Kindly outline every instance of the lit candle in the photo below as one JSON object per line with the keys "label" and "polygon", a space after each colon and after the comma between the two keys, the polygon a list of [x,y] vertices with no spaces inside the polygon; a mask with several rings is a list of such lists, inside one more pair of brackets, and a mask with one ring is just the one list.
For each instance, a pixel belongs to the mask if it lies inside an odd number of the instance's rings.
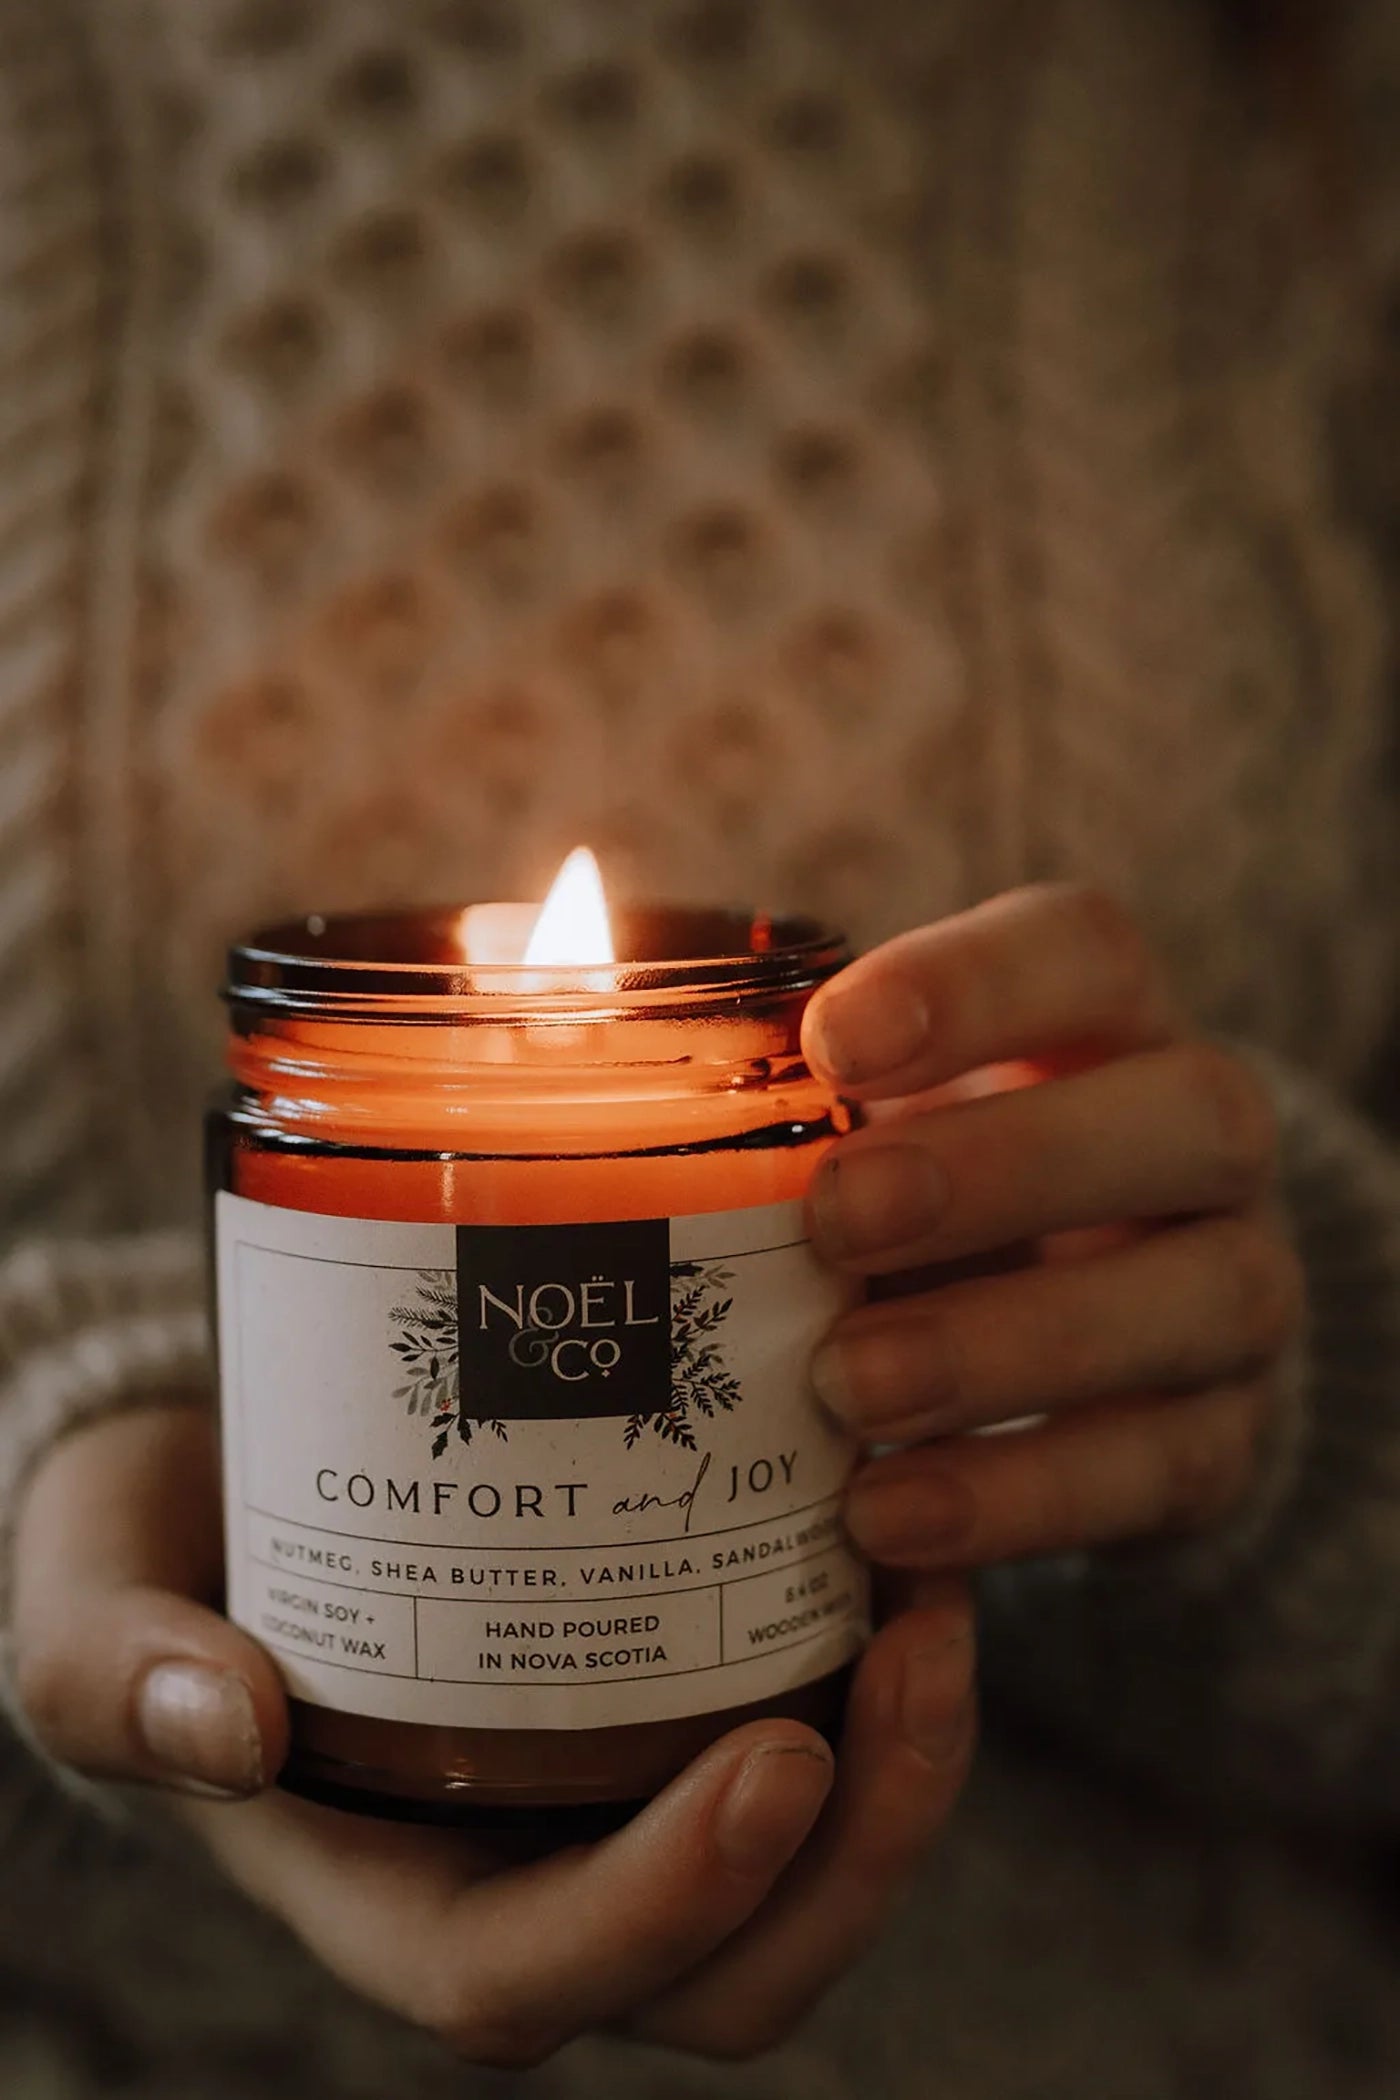
{"label": "lit candle", "polygon": [[806,997],[846,959],[842,942],[809,922],[670,908],[619,913],[615,939],[591,855],[573,855],[540,913],[516,904],[296,922],[256,936],[231,954],[232,1090],[211,1115],[230,1615],[277,1655],[292,1699],[293,1746],[283,1783],[323,1799],[423,1817],[633,1801],[652,1793],[718,1734],[761,1711],[835,1725],[846,1671],[866,1632],[865,1581],[841,1534],[839,1502],[851,1452],[810,1400],[807,1357],[842,1301],[805,1244],[801,1197],[838,1116],[801,1061],[798,1030]]}

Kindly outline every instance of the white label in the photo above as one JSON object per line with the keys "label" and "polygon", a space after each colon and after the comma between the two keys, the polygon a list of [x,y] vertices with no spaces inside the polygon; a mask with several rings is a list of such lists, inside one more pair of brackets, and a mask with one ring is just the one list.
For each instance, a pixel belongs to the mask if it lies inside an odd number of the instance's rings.
{"label": "white label", "polygon": [[841,1530],[840,1501],[852,1451],[811,1401],[809,1353],[844,1301],[841,1287],[811,1257],[798,1204],[608,1225],[460,1227],[357,1220],[287,1210],[220,1193],[216,1221],[230,1617],[276,1654],[293,1696],[345,1712],[452,1727],[572,1729],[660,1720],[764,1700],[831,1672],[857,1653],[868,1632],[866,1579]]}

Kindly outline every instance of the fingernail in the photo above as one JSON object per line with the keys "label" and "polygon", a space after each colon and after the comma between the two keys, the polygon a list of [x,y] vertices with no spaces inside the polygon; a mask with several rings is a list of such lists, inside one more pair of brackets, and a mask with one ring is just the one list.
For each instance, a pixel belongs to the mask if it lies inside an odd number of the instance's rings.
{"label": "fingernail", "polygon": [[947,1204],[948,1186],[940,1168],[925,1150],[909,1143],[836,1148],[821,1162],[810,1187],[813,1229],[819,1248],[834,1259],[853,1258],[916,1242],[928,1233]]}
{"label": "fingernail", "polygon": [[820,1406],[844,1429],[853,1426],[858,1418],[857,1406],[847,1373],[845,1349],[839,1344],[826,1342],[816,1351],[811,1363],[811,1379],[814,1392]]}
{"label": "fingernail", "polygon": [[930,1569],[954,1560],[967,1541],[971,1514],[967,1498],[952,1474],[926,1472],[909,1481],[874,1481],[864,1486],[859,1475],[848,1493],[844,1516],[846,1528],[855,1544],[872,1559],[896,1565]]}
{"label": "fingernail", "polygon": [[715,1845],[729,1871],[755,1878],[775,1872],[790,1858],[815,1820],[830,1789],[834,1770],[830,1755],[814,1747],[776,1743],[754,1751],[743,1763],[720,1803],[714,1826]]}
{"label": "fingernail", "polygon": [[831,988],[815,1003],[809,1026],[809,1042],[814,1060],[840,1085],[855,1086],[871,1083],[901,1070],[918,1055],[928,1035],[929,1017],[925,1001],[914,985],[902,977],[886,977],[867,988]]}
{"label": "fingernail", "polygon": [[931,1763],[945,1762],[962,1746],[968,1726],[972,1676],[973,1647],[969,1632],[936,1646],[913,1650],[905,1662],[900,1702],[900,1726],[909,1744]]}
{"label": "fingernail", "polygon": [[906,1442],[940,1435],[954,1424],[957,1393],[950,1367],[941,1356],[926,1321],[916,1329],[910,1326],[869,1327],[824,1341],[812,1358],[811,1377],[816,1400],[840,1428],[857,1435]]}
{"label": "fingernail", "polygon": [[137,1724],[147,1751],[173,1780],[182,1780],[232,1796],[244,1796],[257,1791],[263,1783],[262,1747],[251,1695],[245,1683],[234,1673],[198,1663],[181,1661],[158,1664],[147,1674],[140,1688],[137,1704]]}

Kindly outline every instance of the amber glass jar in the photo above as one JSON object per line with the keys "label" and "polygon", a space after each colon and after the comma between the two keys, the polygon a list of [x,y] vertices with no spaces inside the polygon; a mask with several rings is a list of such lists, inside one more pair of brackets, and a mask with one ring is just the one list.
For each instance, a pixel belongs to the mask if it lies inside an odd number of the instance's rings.
{"label": "amber glass jar", "polygon": [[306,920],[259,933],[230,956],[231,1088],[211,1112],[209,1155],[220,1343],[229,1614],[274,1652],[292,1695],[293,1745],[283,1784],[344,1806],[438,1819],[644,1799],[720,1733],[755,1714],[793,1714],[829,1730],[865,1626],[864,1581],[839,1529],[839,1496],[851,1455],[809,1397],[808,1355],[841,1299],[805,1244],[801,1198],[841,1115],[802,1063],[798,1034],[805,999],[846,958],[841,940],[808,922],[668,909],[619,915],[617,964],[604,970],[464,965],[455,912]]}

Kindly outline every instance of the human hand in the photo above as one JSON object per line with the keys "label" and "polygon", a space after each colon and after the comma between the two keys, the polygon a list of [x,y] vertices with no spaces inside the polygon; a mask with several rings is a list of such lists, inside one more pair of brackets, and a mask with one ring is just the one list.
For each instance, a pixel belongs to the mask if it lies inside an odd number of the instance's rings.
{"label": "human hand", "polygon": [[[1021,890],[892,941],[854,964],[812,999],[804,1038],[810,1064],[844,1096],[872,1105],[872,1122],[831,1149],[813,1181],[810,1214],[819,1253],[848,1272],[883,1279],[1038,1241],[1042,1259],[998,1274],[910,1275],[906,1295],[861,1305],[842,1317],[815,1361],[826,1406],[866,1443],[904,1447],[866,1463],[852,1483],[846,1517],[855,1541],[879,1563],[910,1570],[960,1569],[1183,1530],[1225,1516],[1248,1492],[1276,1394],[1278,1365],[1301,1320],[1301,1268],[1271,1199],[1276,1137],[1270,1103],[1247,1066],[1183,1028],[1143,938],[1116,905],[1086,889],[1050,886]],[[1016,1082],[969,1099],[967,1076],[1026,1060]],[[1016,1422],[1015,1434],[967,1434]]]}
{"label": "human hand", "polygon": [[16,1544],[14,1625],[19,1691],[36,1731],[53,1754],[92,1774],[253,1797],[239,1801],[186,1798],[184,1809],[235,1880],[287,1919],[331,1970],[486,2063],[533,2064],[581,2031],[616,2024],[641,2037],[724,2057],[771,2046],[874,1936],[891,1898],[951,1810],[973,1743],[971,1632],[966,1593],[955,1581],[930,1584],[920,1604],[881,1632],[858,1668],[838,1763],[816,1733],[791,1721],[755,1721],[718,1742],[624,1828],[595,1844],[537,1858],[467,1833],[384,1824],[261,1790],[286,1756],[288,1720],[282,1682],[268,1654],[215,1611],[220,1581],[216,1444],[209,1416],[195,1409],[152,1409],[116,1417],[60,1443],[41,1466],[24,1501]]}

